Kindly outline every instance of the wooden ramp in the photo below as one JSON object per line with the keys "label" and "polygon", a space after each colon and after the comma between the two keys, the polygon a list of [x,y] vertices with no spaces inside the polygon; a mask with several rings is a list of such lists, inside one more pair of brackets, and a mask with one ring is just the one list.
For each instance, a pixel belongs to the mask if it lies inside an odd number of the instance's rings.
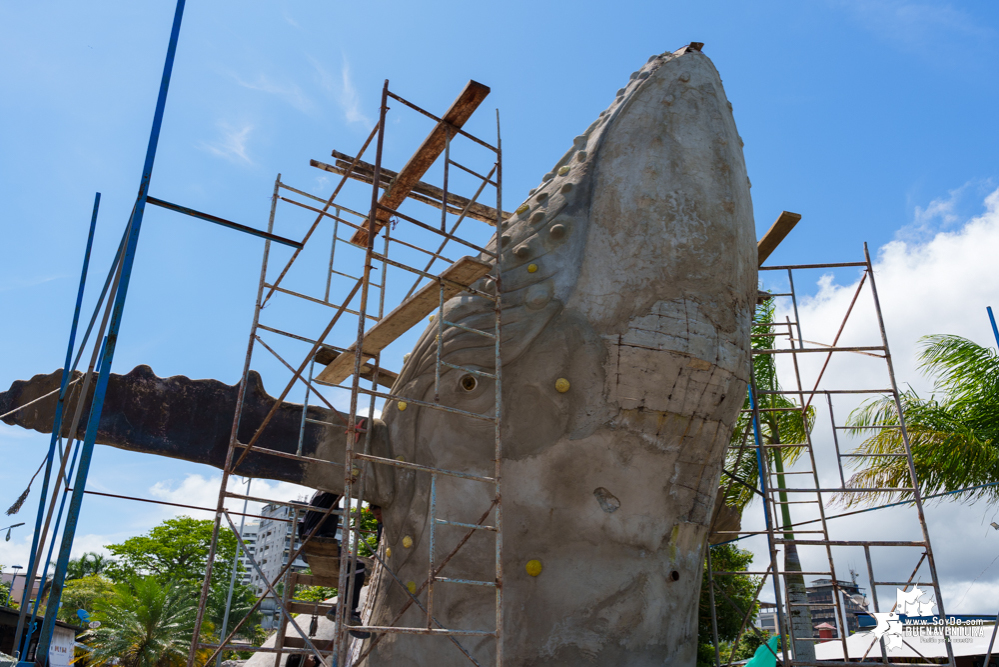
{"label": "wooden ramp", "polygon": [[[438,308],[440,300],[440,287],[437,281],[431,281],[402,303],[371,328],[365,335],[362,347],[362,363],[369,360]],[[444,301],[450,299],[487,274],[493,265],[471,257],[462,257],[440,275],[445,281],[444,286]],[[356,342],[345,353],[335,357],[317,377],[316,381],[323,384],[338,385],[354,373]]]}

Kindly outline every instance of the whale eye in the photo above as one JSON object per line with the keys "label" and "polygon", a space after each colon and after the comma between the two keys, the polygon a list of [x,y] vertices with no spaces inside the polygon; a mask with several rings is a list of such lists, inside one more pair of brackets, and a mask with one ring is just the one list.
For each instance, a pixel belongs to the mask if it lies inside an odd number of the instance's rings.
{"label": "whale eye", "polygon": [[477,386],[477,380],[474,375],[469,374],[465,374],[460,378],[459,383],[462,389],[468,392],[473,391]]}

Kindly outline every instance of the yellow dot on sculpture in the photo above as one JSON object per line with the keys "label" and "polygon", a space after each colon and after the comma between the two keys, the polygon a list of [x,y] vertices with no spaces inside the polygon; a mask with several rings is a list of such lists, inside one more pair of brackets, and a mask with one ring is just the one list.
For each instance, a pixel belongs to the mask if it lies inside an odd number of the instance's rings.
{"label": "yellow dot on sculpture", "polygon": [[413,543],[413,541],[411,537],[407,535],[403,538],[402,543],[403,547],[408,549],[412,547]]}
{"label": "yellow dot on sculpture", "polygon": [[528,269],[527,269],[529,273],[533,273],[537,271],[538,269],[538,265],[533,263],[528,266]]}
{"label": "yellow dot on sculpture", "polygon": [[558,169],[558,173],[559,175],[563,175],[567,174],[570,170],[570,168],[567,164],[566,166],[563,166]]}
{"label": "yellow dot on sculpture", "polygon": [[429,316],[429,321],[432,322],[434,321],[435,317],[434,313]]}
{"label": "yellow dot on sculpture", "polygon": [[516,214],[521,214],[529,210],[529,204],[525,203],[516,209]]}
{"label": "yellow dot on sculpture", "polygon": [[408,405],[405,401],[399,401],[397,404],[398,410],[403,411],[405,411]]}
{"label": "yellow dot on sculpture", "polygon": [[415,595],[416,591],[416,585],[414,581],[411,581],[407,582],[406,586],[410,593]]}
{"label": "yellow dot on sculpture", "polygon": [[537,559],[528,561],[525,567],[527,574],[533,577],[537,577],[541,573],[543,568],[541,562]]}
{"label": "yellow dot on sculpture", "polygon": [[570,383],[567,379],[563,378],[558,378],[555,385],[556,390],[561,393],[566,393],[570,388]]}
{"label": "yellow dot on sculpture", "polygon": [[396,460],[401,462],[405,462],[405,457],[401,455],[396,457]]}
{"label": "yellow dot on sculpture", "polygon": [[386,554],[386,558],[391,558],[391,554],[392,552],[390,547],[388,547],[387,546],[385,556]]}

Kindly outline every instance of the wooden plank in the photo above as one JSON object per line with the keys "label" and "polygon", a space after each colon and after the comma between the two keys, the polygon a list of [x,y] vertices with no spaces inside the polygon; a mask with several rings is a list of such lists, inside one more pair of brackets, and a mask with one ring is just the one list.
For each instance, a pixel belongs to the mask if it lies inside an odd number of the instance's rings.
{"label": "wooden plank", "polygon": [[[372,327],[365,335],[362,350],[362,359],[366,361],[386,347],[439,307],[439,286],[436,280],[428,283]],[[462,257],[441,274],[442,278],[464,287],[469,286],[487,274],[492,268],[491,264],[469,257]],[[353,352],[337,356],[316,378],[318,382],[335,385],[350,377],[353,371],[355,358]],[[449,299],[462,291],[460,286],[444,284],[444,300]],[[347,351],[356,350],[356,342]]]}
{"label": "wooden plank", "polygon": [[331,587],[335,588],[338,584],[338,580],[334,578],[323,577],[316,575],[297,574],[297,585],[304,586],[316,586]]}
{"label": "wooden plank", "polygon": [[[439,209],[443,207],[444,189],[419,180],[413,187],[413,192],[424,197],[414,197],[411,193],[410,197]],[[477,201],[470,206],[466,216],[496,226],[496,209],[488,206]],[[363,161],[358,161],[353,172],[348,174],[352,178],[369,184],[373,181],[374,165]],[[342,174],[347,173],[354,159],[352,156],[333,150],[331,155],[338,159],[334,168],[329,165],[320,168]],[[469,204],[470,199],[448,191],[448,212],[459,213]],[[398,174],[383,167],[381,173],[382,187],[389,187]],[[513,213],[503,212],[504,219],[510,218]]]}
{"label": "wooden plank", "polygon": [[[339,175],[346,175],[350,178],[368,184],[372,184],[373,176],[358,172],[348,173],[347,169],[331,165],[312,159],[309,165]],[[439,209],[443,208],[442,202],[438,199],[418,193],[416,188],[409,194],[408,198],[431,206]],[[477,205],[472,207],[466,215],[467,218],[477,219],[495,226],[495,209],[486,207],[491,213],[487,214],[477,211],[473,213]],[[461,213],[462,208],[456,208],[453,204],[455,197],[449,194],[449,200],[448,211],[456,215]],[[382,178],[382,187],[387,189],[389,182]],[[508,218],[510,213],[504,213]]]}
{"label": "wooden plank", "polygon": [[782,211],[778,218],[772,226],[758,243],[758,265],[762,266],[765,261],[795,226],[802,216],[799,214],[786,211]]}
{"label": "wooden plank", "polygon": [[[340,354],[340,353],[327,347],[322,347],[317,352],[315,356],[316,363],[326,366],[333,362]],[[384,368],[379,368],[378,375],[378,384],[386,388],[391,389],[398,377],[398,373]],[[366,365],[362,367],[361,377],[368,380],[372,379],[372,368]]]}
{"label": "wooden plank", "polygon": [[290,602],[287,608],[290,613],[311,615],[316,614],[321,615],[325,615],[325,613],[336,606],[333,604],[329,604],[306,602]]}
{"label": "wooden plank", "polygon": [[[401,170],[389,189],[380,198],[379,203],[393,210],[399,207],[434,162],[444,151],[448,125],[460,129],[489,93],[491,89],[470,79],[461,93],[436,126]],[[375,212],[375,235],[389,221],[391,213],[380,209]],[[350,241],[358,245],[366,246],[368,242],[367,220],[363,229],[357,230]]]}

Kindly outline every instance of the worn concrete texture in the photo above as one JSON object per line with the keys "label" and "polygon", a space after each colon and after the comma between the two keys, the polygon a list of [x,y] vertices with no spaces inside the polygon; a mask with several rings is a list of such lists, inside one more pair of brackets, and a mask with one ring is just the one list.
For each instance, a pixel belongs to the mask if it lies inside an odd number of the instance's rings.
{"label": "worn concrete texture", "polygon": [[[751,316],[756,296],[757,255],[749,187],[739,135],[717,71],[705,54],[687,49],[651,58],[617,94],[611,106],[578,137],[492,244],[501,248],[503,311],[503,642],[508,665],[691,666],[695,663],[698,601],[705,544],[725,452],[748,383]],[[491,476],[494,440],[491,424],[414,406],[403,411],[390,402],[373,428],[372,454]],[[386,561],[403,582],[422,583],[428,572],[430,481],[427,475],[377,465],[365,473],[366,499],[384,506]],[[483,587],[440,582],[434,594],[434,614],[448,628],[493,629],[495,590]],[[366,665],[465,665],[468,660],[444,638],[389,633],[380,639]],[[136,426],[124,440],[118,431],[111,444],[216,464],[218,442],[227,443],[228,429],[214,427],[168,446],[170,419],[163,419],[156,439]],[[492,487],[474,481],[440,478],[436,513],[447,520],[475,523],[491,505]],[[425,330],[392,391],[416,399],[433,400],[436,325]],[[463,381],[463,371],[448,371],[441,378],[441,402],[483,415],[493,410],[492,380]],[[441,576],[492,581],[495,536],[478,530]],[[488,340],[453,327],[443,333],[445,361],[493,373],[493,350]],[[341,491],[343,475],[324,466],[282,465],[272,473],[257,462],[252,474],[296,481],[327,490]],[[389,624],[408,597],[385,573],[373,579],[370,624]],[[464,295],[444,304],[446,320],[481,329],[492,325],[492,302]],[[343,428],[307,437],[306,454],[328,460],[343,460]],[[167,412],[172,401],[197,401],[193,380],[154,378]],[[466,637],[459,640],[483,664],[493,663],[495,639]],[[437,558],[445,556],[465,531],[442,526],[437,532]],[[414,627],[427,621],[412,608],[400,622]],[[274,436],[266,445],[292,451],[297,443]],[[0,398],[0,408],[23,402],[13,390]],[[221,411],[226,393],[218,382],[210,393]],[[531,559],[543,564],[537,577],[525,571]],[[555,388],[560,379],[569,381],[567,392]],[[476,287],[496,289],[485,279]]]}

